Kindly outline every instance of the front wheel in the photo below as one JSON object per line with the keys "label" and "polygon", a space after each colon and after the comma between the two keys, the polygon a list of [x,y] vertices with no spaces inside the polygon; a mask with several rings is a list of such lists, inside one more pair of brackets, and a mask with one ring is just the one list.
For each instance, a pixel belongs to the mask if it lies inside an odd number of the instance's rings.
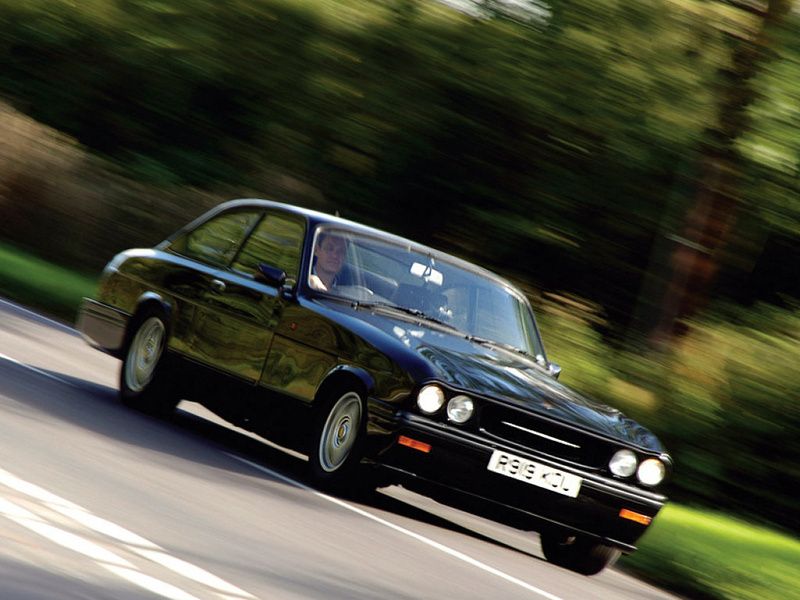
{"label": "front wheel", "polygon": [[360,394],[352,390],[337,390],[328,401],[321,405],[314,421],[314,429],[309,446],[309,463],[312,477],[320,486],[339,492],[354,492],[366,483],[366,474],[363,469],[359,469],[359,463],[361,458],[365,416],[364,403]]}
{"label": "front wheel", "polygon": [[120,397],[123,404],[151,414],[165,415],[173,411],[177,403],[166,364],[166,347],[167,331],[164,319],[160,315],[148,314],[135,318],[120,372]]}
{"label": "front wheel", "polygon": [[549,562],[584,575],[594,575],[601,572],[605,568],[614,564],[621,554],[620,550],[581,536],[568,535],[552,532],[542,532],[540,539],[543,553]]}

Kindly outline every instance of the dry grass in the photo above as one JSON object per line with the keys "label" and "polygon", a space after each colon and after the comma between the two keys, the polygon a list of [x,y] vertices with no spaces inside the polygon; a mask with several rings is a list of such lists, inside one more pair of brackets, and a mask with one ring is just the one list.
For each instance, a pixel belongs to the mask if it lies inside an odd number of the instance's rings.
{"label": "dry grass", "polygon": [[266,197],[326,210],[325,200],[319,191],[285,174],[279,174],[267,167],[251,179],[257,183],[258,190],[242,186],[209,191],[181,186],[160,187],[133,180],[122,175],[116,166],[89,153],[74,140],[28,117],[0,102],[0,206],[0,239],[53,262],[82,270],[99,269],[115,252],[128,247],[151,246],[179,227],[221,201],[235,197]]}

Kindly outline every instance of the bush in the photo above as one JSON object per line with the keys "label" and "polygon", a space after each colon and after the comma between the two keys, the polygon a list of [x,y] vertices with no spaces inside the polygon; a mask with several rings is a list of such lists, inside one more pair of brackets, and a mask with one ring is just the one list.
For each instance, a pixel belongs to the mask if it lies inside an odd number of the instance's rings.
{"label": "bush", "polygon": [[111,163],[89,153],[74,140],[25,116],[0,101],[0,208],[0,237],[27,251],[60,265],[73,267],[80,271],[99,270],[116,252],[129,247],[152,246],[184,224],[220,202],[234,197],[264,195],[316,208],[327,208],[318,191],[285,174],[264,170],[258,177],[259,194],[245,187],[220,186],[212,192],[186,186],[149,184],[126,177]]}
{"label": "bush", "polygon": [[797,499],[789,482],[800,480],[800,379],[792,375],[800,359],[800,312],[763,305],[747,310],[728,311],[728,319],[710,318],[692,325],[690,333],[665,354],[615,351],[603,342],[592,326],[592,318],[572,304],[543,304],[541,323],[551,358],[564,364],[563,381],[599,400],[625,411],[659,436],[675,460],[676,470],[668,492],[675,498],[735,511],[757,520],[764,520],[800,533],[800,515],[796,512]]}

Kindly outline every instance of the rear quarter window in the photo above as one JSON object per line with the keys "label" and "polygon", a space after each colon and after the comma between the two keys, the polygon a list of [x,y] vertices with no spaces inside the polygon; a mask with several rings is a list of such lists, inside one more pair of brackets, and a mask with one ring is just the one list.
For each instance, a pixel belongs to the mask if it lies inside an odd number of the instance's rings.
{"label": "rear quarter window", "polygon": [[176,239],[170,247],[172,251],[214,266],[227,266],[233,259],[247,234],[260,216],[259,212],[249,212],[239,211],[216,216]]}

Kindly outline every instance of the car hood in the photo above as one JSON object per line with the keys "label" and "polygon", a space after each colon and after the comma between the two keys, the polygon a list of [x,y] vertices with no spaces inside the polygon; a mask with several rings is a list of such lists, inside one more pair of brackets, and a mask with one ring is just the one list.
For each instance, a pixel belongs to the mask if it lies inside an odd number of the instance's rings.
{"label": "car hood", "polygon": [[427,375],[453,387],[500,400],[512,405],[530,410],[546,417],[653,451],[663,452],[664,448],[656,437],[648,430],[616,409],[589,399],[553,379],[532,358],[514,351],[469,340],[465,335],[404,315],[398,315],[384,310],[354,309],[350,306],[339,308],[397,340],[404,353],[409,353],[425,363]]}
{"label": "car hood", "polygon": [[555,381],[538,364],[517,353],[500,348],[490,348],[464,339],[465,344],[457,343],[449,347],[439,344],[418,344],[415,351],[435,366],[442,381],[463,389],[503,400],[510,404],[531,410],[546,417],[565,422],[596,433],[652,450],[663,451],[660,443],[651,432],[613,407],[594,401]]}

